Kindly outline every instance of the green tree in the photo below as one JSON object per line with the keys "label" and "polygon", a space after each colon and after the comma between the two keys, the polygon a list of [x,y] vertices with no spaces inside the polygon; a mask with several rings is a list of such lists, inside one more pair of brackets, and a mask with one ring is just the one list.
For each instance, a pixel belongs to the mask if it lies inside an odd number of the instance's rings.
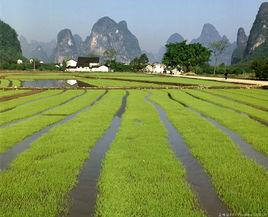
{"label": "green tree", "polygon": [[251,68],[255,73],[256,78],[261,79],[267,80],[268,78],[268,59],[262,59],[260,60],[256,60],[252,62],[251,67]]}
{"label": "green tree", "polygon": [[139,57],[137,57],[133,59],[130,63],[130,66],[133,71],[141,71],[148,65],[149,61],[149,60],[146,54],[143,54]]}
{"label": "green tree", "polygon": [[169,68],[173,69],[178,67],[178,66],[182,67],[181,66],[185,67],[187,72],[190,70],[190,67],[200,66],[203,65],[209,61],[211,54],[210,50],[198,43],[196,44],[188,44],[184,41],[180,43],[174,43],[168,44],[166,45],[167,51],[164,56],[162,62]]}
{"label": "green tree", "polygon": [[228,46],[228,40],[226,39],[221,39],[223,40],[213,42],[209,44],[209,47],[211,50],[215,59],[214,66],[214,75],[216,74],[216,70],[218,63],[219,58],[221,57],[223,53],[226,49]]}

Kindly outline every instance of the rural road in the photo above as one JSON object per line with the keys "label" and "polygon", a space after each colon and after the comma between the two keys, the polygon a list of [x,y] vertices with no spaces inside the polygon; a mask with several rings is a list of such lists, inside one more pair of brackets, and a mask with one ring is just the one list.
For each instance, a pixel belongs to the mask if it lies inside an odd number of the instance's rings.
{"label": "rural road", "polygon": [[189,76],[177,75],[177,77],[187,78],[196,79],[205,80],[218,81],[232,83],[236,83],[250,85],[267,86],[268,88],[268,81],[249,80],[243,79],[238,79],[228,78],[226,81],[225,78],[210,77],[196,76]]}

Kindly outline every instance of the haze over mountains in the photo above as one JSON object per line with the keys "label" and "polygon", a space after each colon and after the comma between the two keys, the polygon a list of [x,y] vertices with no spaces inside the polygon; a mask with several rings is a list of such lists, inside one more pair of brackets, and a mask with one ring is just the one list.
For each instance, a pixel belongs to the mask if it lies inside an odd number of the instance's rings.
{"label": "haze over mountains", "polygon": [[[57,43],[53,41],[49,43],[42,43],[35,41],[29,44],[24,37],[20,37],[23,52],[27,58],[30,56],[47,61],[61,62],[65,59],[74,58],[75,60],[78,56],[91,55],[101,55],[108,49],[115,49],[117,56],[117,60],[123,62],[128,62],[142,53],[146,53],[151,63],[152,62],[161,62],[164,54],[166,51],[165,44],[160,47],[158,53],[154,54],[146,51],[141,51],[141,49],[137,38],[128,29],[126,21],[122,21],[118,23],[108,17],[103,17],[94,24],[90,35],[84,40],[77,34],[73,35],[70,29],[61,30],[58,34],[57,39]],[[214,26],[211,24],[205,24],[199,38],[192,40],[191,43],[200,43],[205,46],[208,47],[211,42],[226,39],[229,41],[225,36],[221,36]],[[230,64],[233,51],[236,47],[236,43],[229,43],[228,47],[220,59],[220,63]],[[181,42],[185,40],[179,33],[174,33],[167,39],[166,44],[171,43]],[[211,63],[215,62],[212,58]]]}
{"label": "haze over mountains", "polygon": [[[159,46],[160,48],[158,53],[154,54],[141,50],[138,39],[128,28],[126,20],[118,23],[108,17],[103,17],[96,22],[93,27],[89,36],[84,40],[77,34],[73,34],[70,29],[65,29],[58,32],[57,39],[47,43],[35,41],[28,42],[26,38],[22,36],[19,37],[21,47],[17,45],[18,43],[15,31],[8,25],[1,21],[1,27],[0,31],[1,37],[13,42],[2,43],[0,52],[8,53],[12,52],[17,54],[13,56],[19,57],[22,49],[23,55],[28,58],[36,58],[45,62],[61,62],[66,59],[74,58],[75,59],[79,56],[87,56],[94,55],[101,56],[106,50],[111,49],[116,50],[116,60],[123,62],[129,62],[134,58],[144,53],[147,54],[151,62],[161,62],[163,56],[166,50],[164,44]],[[231,43],[225,35],[221,35],[212,24],[205,24],[198,39],[194,39],[189,43],[200,43],[208,48],[211,42],[218,41],[223,39],[228,41],[228,47],[221,57],[218,63],[226,63],[224,64],[236,63],[257,57],[262,58],[268,56],[268,2],[264,2],[260,7],[248,38],[243,28],[239,28],[237,35],[237,42]],[[180,42],[186,39],[178,33],[174,33],[168,38],[166,43]],[[214,64],[213,57],[209,63]]]}

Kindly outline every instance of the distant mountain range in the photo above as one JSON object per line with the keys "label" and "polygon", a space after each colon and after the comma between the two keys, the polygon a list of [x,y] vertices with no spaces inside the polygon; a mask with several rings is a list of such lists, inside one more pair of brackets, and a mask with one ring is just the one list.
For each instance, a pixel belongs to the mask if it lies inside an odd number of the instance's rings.
{"label": "distant mountain range", "polygon": [[41,42],[33,40],[33,41],[28,42],[26,38],[24,36],[20,36],[19,38],[23,54],[26,58],[35,58],[41,60],[45,62],[50,62],[54,61],[52,59],[53,50],[55,49],[56,45],[56,41],[47,42]]}
{"label": "distant mountain range", "polygon": [[141,55],[141,51],[138,40],[128,29],[126,21],[122,21],[118,23],[108,17],[103,17],[96,22],[93,27],[90,35],[84,40],[77,34],[73,35],[71,29],[65,29],[60,31],[57,36],[57,41],[52,41],[48,43],[43,43],[35,41],[29,42],[21,35],[20,40],[22,46],[23,54],[28,58],[37,58],[46,62],[55,62],[60,63],[67,59],[77,59],[78,56],[102,56],[105,51],[113,49],[116,53],[116,60],[123,62],[129,62],[137,56]]}
{"label": "distant mountain range", "polygon": [[[116,53],[116,60],[123,62],[129,62],[134,58],[138,56],[142,53],[146,53],[151,63],[152,62],[161,62],[164,54],[166,51],[165,45],[160,46],[159,52],[155,54],[145,51],[141,51],[138,40],[129,30],[126,21],[122,21],[118,23],[108,17],[103,17],[96,22],[93,27],[89,36],[84,41],[79,35],[75,34],[73,35],[70,29],[65,29],[60,31],[57,36],[57,41],[54,40],[47,43],[35,41],[28,42],[25,37],[22,36],[19,38],[23,55],[28,58],[37,58],[46,62],[61,62],[64,60],[72,58],[76,59],[79,56],[92,56],[96,55],[101,56],[107,50],[113,49]],[[191,41],[190,43],[200,43],[209,48],[210,43],[224,39],[228,41],[228,47],[220,58],[217,64],[226,63],[224,64],[239,63],[237,62],[259,57],[268,57],[268,43],[267,39],[268,35],[268,2],[264,2],[261,6],[257,15],[253,26],[248,37],[247,36],[243,28],[239,28],[237,36],[237,42],[231,43],[225,35],[220,35],[216,28],[211,24],[205,24],[199,37]],[[170,43],[179,42],[186,40],[178,33],[174,33],[167,39],[166,44]],[[210,63],[213,64],[214,60],[212,56]]]}
{"label": "distant mountain range", "polygon": [[251,29],[249,37],[247,37],[243,28],[239,28],[237,35],[237,47],[233,54],[232,59],[232,63],[235,64],[241,62],[247,61],[252,59],[267,58],[268,56],[268,2],[263,2],[260,7],[255,20]]}

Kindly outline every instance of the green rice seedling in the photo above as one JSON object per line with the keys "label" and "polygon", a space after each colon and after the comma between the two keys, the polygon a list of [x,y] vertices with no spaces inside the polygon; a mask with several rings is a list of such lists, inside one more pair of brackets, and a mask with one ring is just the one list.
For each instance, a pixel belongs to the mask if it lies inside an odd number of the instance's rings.
{"label": "green rice seedling", "polygon": [[175,99],[202,113],[207,116],[217,121],[226,127],[232,130],[241,136],[241,138],[250,144],[257,150],[262,152],[268,155],[268,145],[267,147],[268,141],[268,128],[264,125],[244,115],[216,105],[194,98],[187,94],[182,91],[178,91],[171,90],[169,91]]}
{"label": "green rice seedling", "polygon": [[149,217],[160,216],[167,217],[175,216],[190,217],[205,216],[198,207],[196,199],[185,179],[185,171],[181,163],[178,162],[168,143],[167,133],[157,113],[152,105],[144,100],[147,93],[135,91],[131,91],[128,99],[126,112],[124,113],[120,128],[115,139],[106,155],[103,166],[99,183],[99,194],[97,204],[96,216],[106,217],[144,216]]}
{"label": "green rice seedling", "polygon": [[31,103],[31,102],[45,99],[54,95],[57,95],[63,92],[62,90],[49,90],[39,93],[33,93],[33,95],[26,96],[11,100],[3,102],[1,102],[0,108],[0,112],[1,112],[12,109],[13,108],[20,106],[27,103]]}
{"label": "green rice seedling", "polygon": [[161,86],[156,84],[150,83],[143,83],[139,82],[123,81],[111,80],[97,79],[84,79],[83,81],[89,84],[99,87],[124,87],[122,88],[127,87],[158,87]]}
{"label": "green rice seedling", "polygon": [[82,93],[84,91],[80,90],[75,90],[73,91],[67,91],[59,95],[53,96],[44,100],[37,101],[23,105],[12,110],[2,113],[0,113],[0,125],[2,125],[10,122],[13,121],[25,118],[35,115],[48,109],[55,106],[59,105],[72,98]]}
{"label": "green rice seedling", "polygon": [[44,217],[51,217],[64,215],[66,207],[68,202],[67,198],[71,189],[75,187],[77,179],[84,162],[88,157],[91,149],[109,126],[112,120],[114,115],[120,107],[124,91],[114,91],[110,92],[91,108],[81,113],[73,119],[60,126],[54,128],[45,135],[33,143],[30,149],[19,155],[15,161],[11,164],[9,169],[0,173],[0,205],[1,215],[7,217],[35,216]]}
{"label": "green rice seedling", "polygon": [[236,93],[237,94],[247,96],[251,98],[256,98],[260,100],[263,100],[268,101],[268,92],[267,90],[257,89],[239,89],[235,90],[228,90],[228,92]]}
{"label": "green rice seedling", "polygon": [[216,94],[221,96],[224,97],[243,103],[253,106],[258,107],[263,109],[268,110],[268,101],[261,100],[251,97],[239,95],[228,91],[229,90],[206,90],[210,93]]}
{"label": "green rice seedling", "polygon": [[104,93],[104,91],[90,91],[66,104],[59,106],[44,113],[36,116],[28,120],[16,124],[6,128],[0,128],[0,142],[1,140],[0,149],[0,153],[2,153],[27,137],[52,124],[62,120],[67,116],[79,111],[94,102],[100,95]]}
{"label": "green rice seedling", "polygon": [[215,103],[218,105],[229,108],[235,110],[239,112],[242,112],[247,114],[254,118],[254,117],[263,121],[266,121],[268,124],[268,112],[263,111],[250,106],[227,99],[214,95],[209,94],[206,92],[195,90],[186,90],[186,92],[192,94],[192,95],[197,97],[209,101],[207,102]]}
{"label": "green rice seedling", "polygon": [[[199,160],[209,175],[211,176],[212,182],[219,195],[228,207],[234,216],[245,215],[243,214],[254,215],[257,213],[265,216],[268,212],[268,181],[268,175],[267,170],[246,157],[240,151],[237,145],[232,142],[232,140],[216,127],[197,114],[191,111],[191,110],[168,98],[167,93],[158,91],[153,92],[152,100],[159,104],[167,113],[169,118],[180,134],[181,134],[193,155]],[[183,94],[173,94],[179,99],[186,99]],[[222,111],[217,115],[221,116],[225,116]],[[207,110],[212,113],[211,108],[207,106]],[[199,103],[199,107],[202,107],[201,103]]]}
{"label": "green rice seedling", "polygon": [[[195,85],[214,86],[236,86],[235,84],[225,83],[224,82],[210,81],[194,79],[181,78],[177,77],[158,76],[150,76],[146,77],[143,76],[139,77],[125,77],[121,79],[126,79],[130,81],[145,81],[158,82],[173,83],[182,84]],[[115,78],[114,76],[110,76],[109,78]]]}

